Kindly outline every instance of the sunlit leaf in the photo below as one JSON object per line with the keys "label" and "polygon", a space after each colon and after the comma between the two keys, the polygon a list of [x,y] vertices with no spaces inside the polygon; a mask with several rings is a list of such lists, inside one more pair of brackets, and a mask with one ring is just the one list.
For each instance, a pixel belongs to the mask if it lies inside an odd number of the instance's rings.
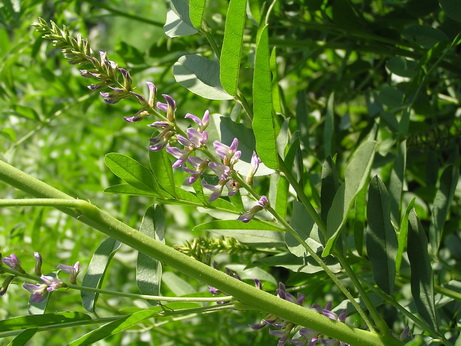
{"label": "sunlit leaf", "polygon": [[76,312],[59,312],[33,316],[28,315],[6,319],[0,321],[0,332],[33,328],[44,326],[49,326],[53,325],[66,323],[80,321],[86,321],[91,320],[91,317],[85,314]]}
{"label": "sunlit leaf", "polygon": [[271,80],[269,57],[269,50],[268,27],[266,26],[259,30],[256,44],[255,65],[253,77],[253,108],[254,116],[252,124],[254,133],[256,140],[256,150],[261,159],[267,167],[275,169],[278,167],[276,140],[273,115]]}
{"label": "sunlit leaf", "polygon": [[240,64],[243,38],[243,34],[245,26],[247,0],[230,0],[227,11],[224,36],[220,59],[220,80],[223,87],[231,96],[236,96],[240,71]]}
{"label": "sunlit leaf", "polygon": [[190,0],[189,3],[189,14],[191,22],[195,28],[200,29],[201,27],[203,14],[205,9],[206,4],[206,0]]}
{"label": "sunlit leaf", "polygon": [[182,0],[171,0],[171,9],[168,9],[167,15],[166,22],[164,26],[164,30],[166,35],[172,38],[182,36],[189,36],[194,34],[198,32],[196,28],[193,26],[189,17],[189,5],[186,1]]}

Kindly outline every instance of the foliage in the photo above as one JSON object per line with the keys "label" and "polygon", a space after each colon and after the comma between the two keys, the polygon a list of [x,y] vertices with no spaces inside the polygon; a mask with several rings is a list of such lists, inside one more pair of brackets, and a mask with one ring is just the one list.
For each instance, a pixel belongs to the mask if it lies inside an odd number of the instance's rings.
{"label": "foliage", "polygon": [[[0,167],[0,250],[3,257],[0,317],[0,337],[13,344],[88,344],[102,340],[112,344],[275,344],[294,339],[299,343],[329,337],[353,344],[456,344],[460,343],[461,257],[460,191],[459,184],[461,122],[459,118],[461,19],[457,0],[368,1],[344,0],[255,1],[233,0],[226,2],[197,0],[92,2],[84,0],[61,2],[4,0],[0,5],[0,137],[2,161]],[[30,302],[22,283],[39,284],[25,287],[37,298]],[[355,328],[357,340],[343,322]]]}

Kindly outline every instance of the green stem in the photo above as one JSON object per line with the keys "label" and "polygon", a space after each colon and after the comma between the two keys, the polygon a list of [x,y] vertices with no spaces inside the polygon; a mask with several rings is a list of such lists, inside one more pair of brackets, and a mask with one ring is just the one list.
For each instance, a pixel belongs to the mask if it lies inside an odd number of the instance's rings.
{"label": "green stem", "polygon": [[[325,263],[309,245],[299,235],[285,219],[281,217],[276,210],[269,206],[266,206],[265,209],[274,216],[285,229],[288,232],[299,242],[332,280],[343,293],[346,296],[365,322],[371,331],[374,331],[373,323],[369,319],[365,312],[355,300],[354,298],[348,290],[328,267]],[[260,196],[255,192],[253,188],[241,179],[238,175],[234,173],[233,178],[238,181],[240,185],[244,188],[254,197],[259,200]]]}
{"label": "green stem", "polygon": [[[230,296],[216,297],[171,297],[137,294],[115,291],[90,287],[83,286],[67,283],[66,282],[64,288],[68,288],[83,291],[93,292],[97,293],[129,298],[150,300],[170,302],[207,302],[230,301],[234,298]],[[0,270],[0,272],[7,272],[17,277],[20,277],[34,283],[40,282],[41,281],[40,277],[18,272],[18,271],[9,268],[3,267]],[[67,200],[53,200],[56,201],[61,201],[72,202]]]}
{"label": "green stem", "polygon": [[[80,201],[79,208],[58,207],[59,210],[96,229],[122,242],[144,254],[163,262],[175,269],[201,281],[209,285],[217,288],[252,308],[274,315],[302,326],[307,326],[312,329],[336,339],[355,345],[402,345],[401,341],[391,337],[350,327],[343,323],[332,320],[320,314],[284,300],[256,288],[214,269],[183,254],[168,246],[145,235],[116,219],[88,202]],[[10,185],[36,197],[64,199],[74,200],[71,196],[64,193],[0,160],[0,179]]]}
{"label": "green stem", "polygon": [[298,182],[291,172],[286,166],[282,158],[279,155],[279,167],[280,171],[284,174],[290,184],[294,189],[299,199],[303,204],[306,208],[309,214],[317,225],[319,229],[325,237],[327,231],[326,226],[320,216],[316,211],[305,194],[302,187]]}

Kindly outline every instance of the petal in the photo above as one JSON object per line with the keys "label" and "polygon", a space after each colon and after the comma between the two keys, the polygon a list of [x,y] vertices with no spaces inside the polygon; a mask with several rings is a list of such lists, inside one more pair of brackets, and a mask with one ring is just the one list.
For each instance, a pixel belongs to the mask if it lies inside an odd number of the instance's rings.
{"label": "petal", "polygon": [[194,121],[197,125],[201,126],[202,125],[202,121],[196,116],[190,113],[188,113],[183,117],[188,118]]}

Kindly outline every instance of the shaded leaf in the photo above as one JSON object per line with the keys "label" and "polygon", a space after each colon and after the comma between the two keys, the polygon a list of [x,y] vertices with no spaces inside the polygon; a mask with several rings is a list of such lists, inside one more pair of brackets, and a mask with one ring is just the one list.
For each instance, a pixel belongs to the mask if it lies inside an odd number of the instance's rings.
{"label": "shaded leaf", "polygon": [[336,165],[330,155],[326,157],[322,167],[321,184],[321,216],[323,221],[326,222],[328,213],[333,202],[334,197],[338,189],[340,184],[337,170]]}
{"label": "shaded leaf", "polygon": [[173,71],[175,79],[177,82],[195,94],[207,99],[216,100],[229,100],[234,97],[225,92],[220,83],[219,76],[219,64],[215,62],[198,55],[185,55],[180,57],[173,67]]}
{"label": "shaded leaf", "polygon": [[223,87],[231,96],[236,96],[237,92],[240,69],[241,54],[242,50],[243,34],[245,26],[246,12],[246,0],[230,0],[228,7],[226,18],[224,36],[220,59],[220,80]]}
{"label": "shaded leaf", "polygon": [[26,345],[29,340],[35,335],[38,329],[36,328],[31,328],[25,330],[15,337],[8,345],[9,346],[21,346]]}
{"label": "shaded leaf", "polygon": [[429,230],[429,236],[432,253],[435,255],[438,251],[442,237],[443,228],[451,206],[459,178],[459,165],[448,165],[442,174],[432,207],[431,222]]}
{"label": "shaded leaf", "polygon": [[[322,247],[318,239],[318,231],[317,227],[313,228],[314,226],[314,220],[310,216],[303,204],[295,201],[293,207],[293,214],[291,219],[290,224],[300,237],[315,251]],[[290,252],[298,257],[303,257],[307,256],[307,252],[303,245],[301,245],[289,232],[285,232],[285,241]],[[313,234],[315,231],[317,234]]]}
{"label": "shaded leaf", "polygon": [[[285,268],[294,272],[299,272],[311,274],[323,271],[323,268],[319,266],[317,262],[310,256],[304,257],[303,258],[297,257],[292,254],[282,254],[277,255],[263,258],[259,260],[254,263],[259,265],[261,263],[270,266],[280,267]],[[325,263],[331,271],[335,273],[341,271],[341,266],[334,257],[328,257],[323,259]]]}
{"label": "shaded leaf", "polygon": [[415,212],[411,211],[409,215],[409,226],[407,250],[410,263],[411,273],[411,289],[413,298],[418,312],[425,321],[434,329],[438,329],[438,325],[435,308],[434,297],[434,290],[433,273],[430,258],[428,252],[428,241],[424,230]]}
{"label": "shaded leaf", "polygon": [[[136,271],[136,280],[138,288],[141,294],[160,296],[160,288],[162,272],[162,266],[161,262],[153,258],[142,253],[138,252]],[[165,218],[161,206],[156,207],[152,206],[146,210],[139,231],[144,234],[158,241],[164,243]],[[149,303],[155,305],[159,303],[156,301],[149,301]]]}
{"label": "shaded leaf", "polygon": [[395,263],[396,263],[396,272],[400,274],[400,269],[402,261],[402,257],[404,252],[406,248],[408,236],[408,217],[410,213],[414,206],[416,200],[417,199],[413,198],[408,205],[406,209],[401,222],[400,229],[398,237],[398,246]]}
{"label": "shaded leaf", "polygon": [[390,198],[385,186],[377,175],[371,181],[369,187],[367,213],[368,224],[366,242],[368,257],[371,263],[374,279],[376,283],[382,290],[388,294],[393,292],[396,271],[395,266],[395,257],[397,250],[397,240],[395,232],[391,224],[390,217]]}
{"label": "shaded leaf", "polygon": [[262,161],[267,167],[275,169],[278,167],[278,163],[275,131],[273,115],[271,81],[271,77],[269,59],[269,49],[268,28],[267,25],[259,29],[256,43],[255,64],[253,78],[253,105],[254,117],[252,123],[254,133],[256,140],[256,150]]}
{"label": "shaded leaf", "polygon": [[[86,273],[82,281],[82,286],[94,288],[100,288],[103,282],[104,277],[110,261],[122,244],[113,238],[106,238],[99,246],[96,250],[90,262]],[[95,305],[99,294],[95,292],[83,291],[81,293],[83,307],[90,312],[95,312]]]}
{"label": "shaded leaf", "polygon": [[406,141],[402,141],[398,147],[396,156],[394,161],[393,170],[392,168],[389,184],[390,204],[392,221],[397,225],[400,223],[400,215],[401,201],[404,183],[404,176],[406,168],[406,160],[407,154],[406,145]]}
{"label": "shaded leaf", "polygon": [[460,17],[461,9],[461,2],[457,0],[438,0],[439,3],[441,7],[445,12],[446,16],[458,22],[461,22],[461,15]]}
{"label": "shaded leaf", "polygon": [[189,17],[189,5],[186,1],[182,0],[171,0],[171,7],[172,8],[168,9],[167,15],[166,22],[164,26],[164,30],[166,35],[172,38],[176,37],[193,35],[198,32],[193,26]]}

